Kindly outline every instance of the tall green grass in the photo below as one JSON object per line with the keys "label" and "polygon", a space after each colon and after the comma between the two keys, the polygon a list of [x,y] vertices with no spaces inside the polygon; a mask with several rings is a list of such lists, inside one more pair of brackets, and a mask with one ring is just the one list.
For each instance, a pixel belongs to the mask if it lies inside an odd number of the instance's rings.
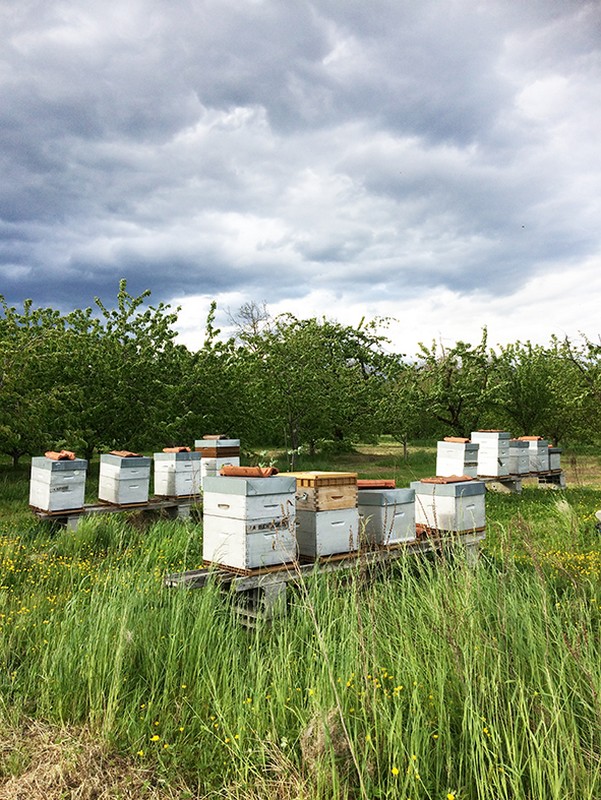
{"label": "tall green grass", "polygon": [[[200,591],[162,588],[163,573],[200,565],[200,528],[188,522],[160,522],[146,529],[132,527],[126,518],[85,520],[76,534],[49,534],[41,527],[22,536],[6,532],[2,540],[0,675],[1,714],[8,723],[24,716],[84,725],[119,751],[153,768],[159,776],[184,778],[196,793],[235,797],[320,797],[595,798],[601,795],[601,697],[599,616],[601,599],[598,580],[583,575],[567,580],[540,566],[540,559],[520,560],[499,557],[516,528],[503,499],[490,501],[499,507],[497,554],[471,569],[462,558],[406,559],[382,575],[355,571],[343,577],[315,575],[299,585],[292,595],[287,617],[248,632],[240,626],[233,606],[214,586]],[[559,511],[541,492],[539,501],[550,517]]]}
{"label": "tall green grass", "polygon": [[[240,624],[231,598],[212,585],[201,591],[163,588],[164,574],[201,566],[201,526],[188,521],[150,523],[137,514],[85,518],[75,533],[41,525],[27,510],[27,471],[2,472],[0,534],[0,715],[5,725],[16,726],[24,717],[85,727],[101,741],[165,781],[186,781],[192,795],[238,798],[443,798],[598,798],[601,794],[601,678],[600,674],[601,548],[593,513],[601,504],[601,492],[583,488],[553,493],[526,488],[521,496],[487,495],[487,539],[479,565],[471,569],[459,553],[453,558],[405,559],[381,574],[354,570],[341,577],[315,574],[289,592],[288,616],[248,632]],[[397,456],[338,458],[336,465],[315,463],[303,466],[357,470],[364,476],[390,477],[391,464],[404,476],[398,484],[432,471],[432,454],[417,454],[405,474]]]}

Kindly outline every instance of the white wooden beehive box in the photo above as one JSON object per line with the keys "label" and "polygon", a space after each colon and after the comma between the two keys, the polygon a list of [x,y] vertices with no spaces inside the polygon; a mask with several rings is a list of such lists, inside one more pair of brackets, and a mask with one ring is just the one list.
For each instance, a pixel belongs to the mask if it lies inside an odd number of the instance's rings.
{"label": "white wooden beehive box", "polygon": [[358,508],[360,519],[360,524],[364,526],[364,531],[369,543],[380,546],[389,546],[408,541],[412,541],[416,539],[415,516],[415,489],[397,488],[399,489],[359,489],[358,496]]}
{"label": "white wooden beehive box", "polygon": [[465,475],[476,478],[478,466],[478,458],[479,444],[472,442],[464,442],[438,441],[437,446],[436,475],[442,476]]}
{"label": "white wooden beehive box", "polygon": [[517,439],[511,439],[509,447],[509,469],[511,475],[528,475],[530,471],[530,460],[528,443]]}
{"label": "white wooden beehive box", "polygon": [[80,509],[84,506],[86,475],[88,462],[84,459],[64,460],[54,460],[42,456],[32,458],[31,463],[29,505],[35,508],[50,512]]}
{"label": "white wooden beehive box", "polygon": [[258,478],[210,476],[205,479],[203,509],[203,559],[229,567],[248,570],[295,561],[297,550],[295,531],[295,499],[296,483],[293,478],[277,476]]}
{"label": "white wooden beehive box", "polygon": [[185,452],[169,453],[162,452],[154,454],[154,492],[156,496],[175,497],[184,497],[197,495],[200,491],[200,472],[201,458],[199,452]]}
{"label": "white wooden beehive box", "polygon": [[218,477],[222,466],[240,466],[240,457],[227,457],[225,458],[201,458],[200,467],[200,476],[201,488],[204,490],[205,479],[209,477]]}
{"label": "white wooden beehive box", "polygon": [[531,474],[535,474],[549,471],[549,441],[537,436],[524,436],[519,439],[528,443],[529,451],[529,465]]}
{"label": "white wooden beehive box", "polygon": [[284,524],[271,523],[262,527],[242,519],[226,518],[207,514],[203,519],[203,557],[205,561],[240,570],[250,570],[294,562],[297,556],[297,544],[294,528]]}
{"label": "white wooden beehive box", "polygon": [[435,483],[425,480],[413,482],[409,485],[415,490],[415,513],[416,525],[422,525],[431,530],[459,533],[484,529],[486,521],[485,514],[485,484],[481,481],[474,480],[452,483]]}
{"label": "white wooden beehive box", "polygon": [[265,478],[227,477],[221,476],[207,477],[204,487],[203,514],[252,521],[275,521],[286,520],[293,524],[296,511],[295,495],[297,482],[292,478],[278,475]]}
{"label": "white wooden beehive box", "polygon": [[195,451],[200,453],[202,458],[231,458],[240,457],[240,439],[202,439],[200,440],[195,440]]}
{"label": "white wooden beehive box", "polygon": [[123,457],[111,454],[102,454],[100,458],[100,467],[98,496],[100,500],[119,505],[137,504],[147,502],[149,495],[150,471],[151,459],[145,456]]}
{"label": "white wooden beehive box", "polygon": [[553,471],[557,471],[561,470],[561,457],[562,449],[558,447],[548,447],[549,463],[549,470]]}
{"label": "white wooden beehive box", "polygon": [[297,523],[296,532],[299,555],[314,558],[356,551],[359,547],[359,512],[357,507],[323,511],[315,511],[301,510],[297,508]]}
{"label": "white wooden beehive box", "polygon": [[471,433],[471,441],[479,444],[477,476],[486,477],[502,477],[510,475],[509,464],[509,443],[511,436],[509,432],[503,431],[476,431]]}

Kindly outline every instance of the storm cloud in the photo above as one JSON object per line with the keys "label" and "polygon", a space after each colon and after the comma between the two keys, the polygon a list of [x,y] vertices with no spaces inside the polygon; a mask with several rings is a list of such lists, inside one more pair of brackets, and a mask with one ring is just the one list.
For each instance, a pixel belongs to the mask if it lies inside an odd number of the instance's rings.
{"label": "storm cloud", "polygon": [[183,340],[196,343],[209,302],[215,298],[223,310],[249,300],[266,301],[270,310],[331,316],[348,322],[366,315],[393,315],[400,321],[392,335],[402,343],[420,337],[474,338],[482,324],[492,326],[496,339],[534,338],[564,331],[596,333],[596,311],[590,300],[601,270],[600,177],[601,6],[598,2],[477,0],[360,3],[353,0],[218,0],[104,2],[93,6],[80,0],[26,0],[1,4],[0,103],[0,292],[13,304],[31,296],[37,305],[88,306],[95,294],[110,302],[123,276],[132,292],[152,290],[152,300],[180,305]]}

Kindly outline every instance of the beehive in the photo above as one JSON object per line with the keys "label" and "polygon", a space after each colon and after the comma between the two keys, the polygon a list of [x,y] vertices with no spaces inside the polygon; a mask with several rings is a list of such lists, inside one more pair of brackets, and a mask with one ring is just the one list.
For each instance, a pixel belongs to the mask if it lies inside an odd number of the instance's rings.
{"label": "beehive", "polygon": [[202,458],[219,458],[240,457],[240,439],[227,439],[209,438],[207,439],[195,440],[195,451],[200,453]]}
{"label": "beehive", "polygon": [[524,441],[528,443],[529,451],[529,466],[531,474],[535,474],[549,471],[549,442],[541,437],[535,436],[525,436],[519,437],[520,441]]}
{"label": "beehive", "polygon": [[471,433],[471,441],[478,444],[478,458],[477,475],[484,477],[500,477],[509,476],[509,447],[510,433],[497,430],[480,430]]}
{"label": "beehive", "polygon": [[364,526],[364,530],[368,543],[378,546],[391,546],[402,542],[415,540],[416,536],[415,521],[415,489],[394,488],[396,489],[358,489],[358,508],[360,520],[360,524]]}
{"label": "beehive", "polygon": [[561,457],[562,449],[558,447],[553,447],[549,446],[548,450],[549,460],[549,471],[557,471],[561,470]]}
{"label": "beehive", "polygon": [[297,525],[296,532],[299,555],[309,558],[315,558],[356,551],[359,547],[359,511],[356,507],[321,511],[305,510],[297,510]]}
{"label": "beehive", "polygon": [[423,526],[429,530],[460,533],[475,530],[482,530],[485,526],[485,482],[472,479],[460,481],[449,478],[440,477],[413,482],[409,486],[415,490],[415,513],[416,525]]}
{"label": "beehive", "polygon": [[510,474],[520,476],[529,474],[530,470],[530,463],[528,443],[517,439],[510,439],[509,446],[509,468]]}
{"label": "beehive", "polygon": [[466,439],[462,440],[449,438],[442,441],[437,442],[436,476],[443,476],[464,475],[472,477],[476,477],[478,468],[478,458],[479,444]]}
{"label": "beehive", "polygon": [[32,458],[31,463],[29,504],[34,508],[50,512],[79,509],[84,506],[87,460],[77,458],[73,460],[53,460],[43,456]]}
{"label": "beehive", "polygon": [[201,458],[200,466],[201,486],[204,489],[205,478],[219,476],[220,471],[223,466],[240,466],[240,458],[236,456],[233,457],[215,458]]}
{"label": "beehive", "polygon": [[182,451],[184,452],[162,452],[154,454],[154,493],[159,496],[174,497],[196,496],[200,490],[200,470],[201,460],[200,453]]}
{"label": "beehive", "polygon": [[313,471],[281,473],[296,478],[297,496],[297,511],[326,511],[353,508],[357,506],[357,473]]}
{"label": "beehive", "polygon": [[143,456],[124,457],[112,454],[102,454],[100,458],[100,467],[98,496],[100,500],[119,505],[137,504],[147,502],[149,495],[150,472],[151,458]]}
{"label": "beehive", "polygon": [[296,483],[294,479],[277,476],[265,478],[253,478],[212,476],[205,478],[203,512],[203,560],[236,569],[249,570],[291,562],[296,559],[297,549],[295,533],[295,499]]}

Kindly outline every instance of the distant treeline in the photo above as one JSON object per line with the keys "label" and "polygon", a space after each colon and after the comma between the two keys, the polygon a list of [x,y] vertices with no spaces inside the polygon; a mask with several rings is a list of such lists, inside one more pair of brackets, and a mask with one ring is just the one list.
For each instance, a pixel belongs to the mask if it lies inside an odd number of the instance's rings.
{"label": "distant treeline", "polygon": [[393,353],[385,334],[386,320],[363,321],[354,328],[324,318],[298,319],[289,313],[272,318],[256,303],[245,304],[233,320],[235,333],[226,340],[215,327],[215,303],[207,316],[203,348],[193,352],[176,342],[177,311],[164,304],[148,305],[149,292],[133,297],[122,280],[114,309],[95,299],[95,307],[64,314],[50,308],[37,309],[27,300],[20,311],[0,298],[0,452],[11,456],[16,464],[21,456],[66,446],[89,459],[95,452],[117,447],[142,450],[160,445],[190,444],[205,433],[226,433],[241,439],[246,447],[283,446],[292,451],[342,450],[387,433],[406,445],[413,440],[452,434],[465,436],[477,428],[503,428],[516,435],[537,434],[558,443],[596,442],[601,434],[601,344],[584,339],[578,343],[553,337],[547,346],[519,342],[495,349],[488,346],[485,329],[478,345],[458,342],[452,347],[422,344],[415,355]]}

